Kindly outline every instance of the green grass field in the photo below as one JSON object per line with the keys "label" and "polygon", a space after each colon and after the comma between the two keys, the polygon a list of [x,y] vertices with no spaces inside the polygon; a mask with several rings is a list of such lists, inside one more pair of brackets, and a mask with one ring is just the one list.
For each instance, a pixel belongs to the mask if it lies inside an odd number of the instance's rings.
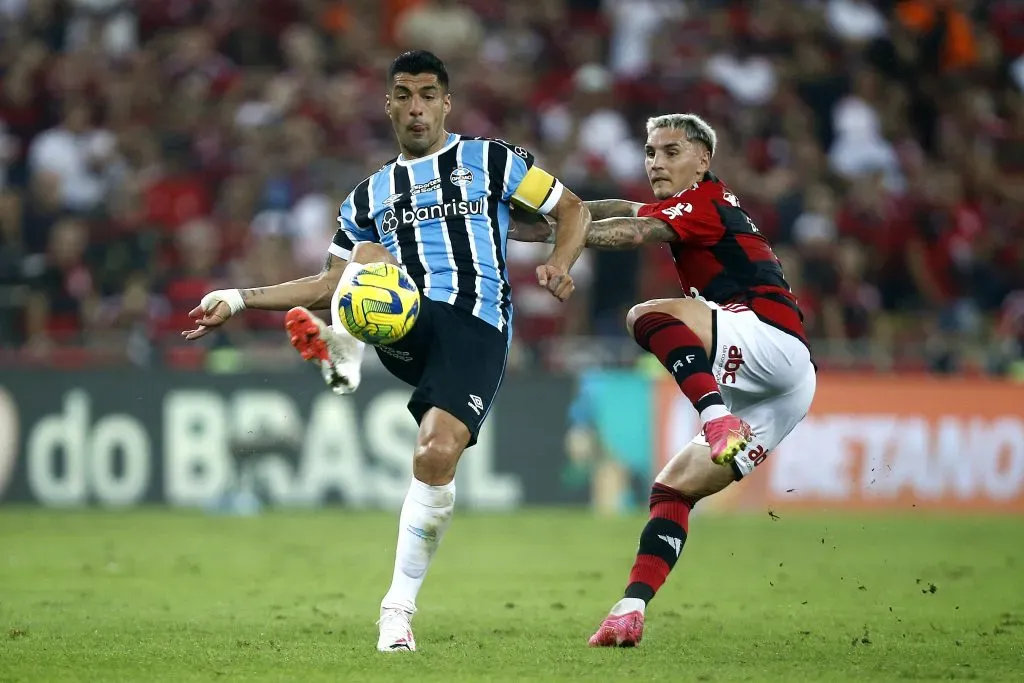
{"label": "green grass field", "polygon": [[375,650],[377,605],[390,580],[396,516],[335,511],[238,519],[169,512],[46,512],[4,509],[0,514],[0,681],[406,681],[757,681],[1011,681],[1024,677],[1024,522],[1010,519],[864,518],[813,517],[695,518],[680,564],[651,608],[644,643],[634,650],[590,650],[585,642],[623,588],[642,518],[600,520],[580,512],[536,511],[506,516],[458,514],[422,592],[415,624],[419,653],[378,654]]}

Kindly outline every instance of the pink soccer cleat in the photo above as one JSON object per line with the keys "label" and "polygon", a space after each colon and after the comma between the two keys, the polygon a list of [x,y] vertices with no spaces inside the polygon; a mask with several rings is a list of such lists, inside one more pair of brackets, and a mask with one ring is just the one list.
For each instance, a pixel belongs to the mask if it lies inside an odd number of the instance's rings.
{"label": "pink soccer cleat", "polygon": [[744,420],[732,415],[725,416],[710,420],[704,425],[704,435],[711,449],[711,458],[716,464],[723,465],[731,463],[738,454],[749,444],[753,437],[751,428]]}
{"label": "pink soccer cleat", "polygon": [[288,311],[285,318],[285,327],[289,334],[289,341],[305,360],[313,361],[314,360],[326,363],[330,361],[330,355],[327,345],[322,335],[326,328],[325,324],[309,311],[303,307],[295,307]]}
{"label": "pink soccer cleat", "polygon": [[295,307],[288,311],[285,317],[285,326],[289,336],[289,341],[304,359],[317,365],[326,384],[337,394],[349,394],[357,389],[361,380],[361,358],[360,343],[348,334],[340,334],[329,325],[304,307]]}
{"label": "pink soccer cleat", "polygon": [[[633,647],[638,645],[642,639],[644,624],[644,612],[642,608],[643,601],[628,598],[622,600],[613,607],[610,613],[604,620],[595,634],[589,639],[588,644],[592,647]],[[640,603],[641,608],[637,609],[631,604],[634,600]]]}

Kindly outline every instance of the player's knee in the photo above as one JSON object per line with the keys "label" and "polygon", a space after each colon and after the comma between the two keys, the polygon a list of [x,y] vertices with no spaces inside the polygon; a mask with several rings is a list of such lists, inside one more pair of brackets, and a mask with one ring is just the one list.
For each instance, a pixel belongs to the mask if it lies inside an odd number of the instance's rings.
{"label": "player's knee", "polygon": [[713,335],[711,310],[704,301],[688,298],[677,299],[656,299],[634,305],[627,314],[626,321],[626,326],[630,336],[635,336],[634,329],[636,323],[641,317],[653,313],[666,314],[683,323],[701,339],[706,350],[710,355],[711,349],[710,341]]}
{"label": "player's knee", "polygon": [[646,314],[656,312],[660,312],[664,310],[661,300],[653,300],[637,304],[631,307],[626,316],[626,327],[628,332],[632,337],[634,334],[634,328],[636,321]]}
{"label": "player's knee", "polygon": [[457,464],[466,443],[466,439],[451,429],[437,428],[421,432],[414,456],[413,471],[418,480],[431,485],[443,485],[449,483],[454,477]]}
{"label": "player's knee", "polygon": [[351,255],[350,262],[363,264],[384,262],[397,265],[397,261],[387,249],[380,244],[371,242],[359,242],[354,247]]}

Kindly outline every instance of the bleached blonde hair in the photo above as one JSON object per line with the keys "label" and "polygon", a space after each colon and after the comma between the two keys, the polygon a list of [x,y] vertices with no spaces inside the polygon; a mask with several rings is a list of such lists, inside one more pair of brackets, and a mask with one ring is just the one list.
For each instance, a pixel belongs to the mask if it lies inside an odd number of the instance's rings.
{"label": "bleached blonde hair", "polygon": [[659,115],[648,119],[646,126],[648,136],[654,131],[661,128],[669,128],[683,131],[688,141],[701,143],[707,147],[713,157],[716,150],[717,140],[716,132],[706,121],[696,114],[677,114]]}

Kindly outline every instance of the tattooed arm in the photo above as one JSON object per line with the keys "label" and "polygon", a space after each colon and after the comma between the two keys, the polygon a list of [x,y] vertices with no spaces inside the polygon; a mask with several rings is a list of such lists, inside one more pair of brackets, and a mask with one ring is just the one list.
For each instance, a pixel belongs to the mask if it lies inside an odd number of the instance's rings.
{"label": "tattooed arm", "polygon": [[[551,221],[546,217],[518,207],[513,205],[510,224],[509,239],[521,242],[544,242],[553,243],[554,227]],[[583,203],[591,213],[591,218],[593,222],[613,218],[633,218],[644,204],[618,199],[584,201]]]}
{"label": "tattooed arm", "polygon": [[317,274],[276,285],[239,290],[246,308],[283,311],[296,306],[303,306],[313,310],[328,308],[347,261],[328,253],[321,271]]}
{"label": "tattooed arm", "polygon": [[593,222],[587,236],[586,247],[604,250],[631,250],[648,243],[659,243],[676,241],[678,237],[671,227],[658,219],[650,217],[634,217],[630,218],[611,218]]}
{"label": "tattooed arm", "polygon": [[189,313],[196,325],[195,329],[183,331],[182,335],[189,340],[198,339],[223,324],[235,314],[246,308],[282,311],[298,306],[303,306],[314,310],[328,308],[346,265],[347,261],[329,253],[326,258],[322,270],[317,274],[280,284],[256,288],[219,290],[206,295],[200,304]]}
{"label": "tattooed arm", "polygon": [[[671,227],[659,219],[648,217],[618,217],[599,219],[595,217],[590,225],[585,242],[586,247],[604,250],[627,250],[636,248],[644,244],[676,241],[678,237]],[[554,245],[556,231],[554,226],[542,216],[521,211],[513,214],[509,238],[521,242],[544,242]],[[592,202],[585,202],[589,207]]]}
{"label": "tattooed arm", "polygon": [[607,199],[584,202],[590,211],[593,219],[595,221],[611,218],[628,217],[635,217],[643,204],[619,199]]}

